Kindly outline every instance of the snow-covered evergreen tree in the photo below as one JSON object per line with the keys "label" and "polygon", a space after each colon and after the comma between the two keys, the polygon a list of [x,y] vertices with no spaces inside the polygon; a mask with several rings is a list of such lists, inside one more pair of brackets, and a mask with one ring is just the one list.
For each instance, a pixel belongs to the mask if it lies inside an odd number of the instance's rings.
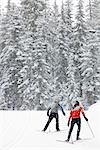
{"label": "snow-covered evergreen tree", "polygon": [[[48,26],[46,4],[45,2],[36,0],[35,1],[27,0],[29,1],[23,0],[21,4],[22,6],[22,13],[24,26],[24,30],[25,32],[23,36],[23,46],[26,52],[26,76],[25,81],[26,81],[24,86],[26,87],[24,93],[23,92],[24,100],[24,104],[29,105],[28,106],[28,108],[31,109],[44,109],[46,104],[45,103],[48,98],[47,93],[48,86],[47,88],[48,81],[47,75],[48,77],[48,41]],[[27,88],[26,86],[27,83]],[[24,105],[22,106],[25,107]],[[27,17],[26,15],[27,13]]]}
{"label": "snow-covered evergreen tree", "polygon": [[74,56],[73,45],[73,37],[72,20],[72,16],[71,12],[72,4],[70,0],[68,0],[64,3],[62,2],[61,14],[61,18],[59,34],[59,41],[60,45],[59,43],[60,55],[60,61],[61,59],[60,63],[61,69],[59,74],[62,80],[61,87],[60,86],[61,90],[61,94],[64,101],[63,103],[66,105],[67,103],[69,107],[70,105],[71,107],[71,102],[74,97],[74,90],[75,86],[74,75],[74,68],[75,70],[74,64],[74,60],[73,62],[74,57],[73,54]]}
{"label": "snow-covered evergreen tree", "polygon": [[57,81],[59,82],[60,94],[59,92],[62,101],[64,101],[67,95],[67,94],[64,89],[65,89],[64,87],[65,85],[67,91],[67,85],[66,87],[67,80],[67,74],[68,60],[67,61],[68,55],[68,44],[66,40],[67,38],[66,33],[67,35],[66,30],[68,29],[66,29],[65,14],[64,4],[62,0],[61,12],[59,26],[59,38],[58,36],[59,40],[59,46],[58,44],[59,48],[58,46],[59,50],[59,66],[58,75],[58,79]]}
{"label": "snow-covered evergreen tree", "polygon": [[97,76],[96,78],[97,74],[97,50],[98,52],[97,47],[95,43],[96,38],[95,34],[91,33],[89,33],[89,39],[87,40],[88,48],[87,52],[82,55],[82,61],[84,61],[84,62],[81,67],[82,67],[81,71],[82,70],[83,81],[83,85],[82,90],[83,88],[83,94],[84,104],[86,105],[90,105],[96,102],[98,98],[97,97],[96,92]]}
{"label": "snow-covered evergreen tree", "polygon": [[2,29],[2,45],[1,60],[2,74],[1,81],[2,79],[1,87],[3,90],[5,101],[6,102],[9,109],[14,109],[12,110],[19,109],[21,105],[20,95],[19,97],[18,88],[18,80],[20,80],[20,77],[19,72],[22,67],[22,59],[21,61],[19,57],[18,59],[18,54],[20,50],[20,46],[19,43],[20,39],[19,38],[21,27],[20,20],[21,22],[20,17],[19,8],[15,6],[16,5],[10,3],[10,0],[8,0],[7,11],[6,15],[3,20]]}
{"label": "snow-covered evergreen tree", "polygon": [[100,11],[100,1],[98,0],[94,1],[93,0],[91,8],[92,16],[89,20],[90,24],[89,22],[88,24],[90,28],[89,29],[89,42],[88,44],[89,48],[88,48],[92,53],[92,62],[93,66],[92,64],[93,68],[92,66],[93,71],[91,72],[93,72],[92,76],[92,80],[94,84],[93,83],[94,88],[93,88],[92,92],[91,96],[92,94],[93,99],[91,103],[93,103],[98,100],[98,92],[97,92],[99,88],[97,88],[99,84],[100,87],[99,81],[98,74],[99,61],[100,53],[100,27],[99,29],[100,23],[100,15],[99,17]]}
{"label": "snow-covered evergreen tree", "polygon": [[84,1],[80,0],[78,2],[77,8],[76,21],[76,22],[74,34],[75,34],[74,37],[75,35],[74,44],[74,48],[75,52],[74,55],[75,53],[74,61],[76,69],[75,70],[75,78],[77,93],[76,92],[76,97],[81,97],[81,99],[83,95],[82,94],[82,75],[81,77],[82,71],[82,65],[84,62],[82,59],[82,54],[84,54],[85,53],[87,49],[86,42],[87,38],[86,33],[87,33],[85,20],[84,19],[83,3],[83,2]]}
{"label": "snow-covered evergreen tree", "polygon": [[94,27],[95,21],[94,23],[93,16],[94,16],[93,1],[91,0],[89,2],[88,8],[89,12],[88,10],[87,25],[87,41],[86,45],[87,44],[85,49],[86,51],[81,56],[81,60],[83,63],[81,65],[82,78],[83,86],[82,84],[83,98],[83,102],[85,106],[90,105],[96,102],[98,98],[97,94],[96,90],[97,91],[96,85],[97,83],[97,55],[98,51],[97,44],[97,40],[96,31]]}
{"label": "snow-covered evergreen tree", "polygon": [[100,55],[100,0],[95,0],[93,3],[93,21],[94,25],[93,23],[94,27],[95,31],[96,29],[97,42],[97,46],[99,50],[99,57]]}
{"label": "snow-covered evergreen tree", "polygon": [[55,99],[54,97],[56,96],[60,97],[59,96],[60,89],[58,79],[59,73],[58,75],[59,71],[59,66],[60,68],[59,59],[59,39],[58,41],[59,33],[59,17],[60,19],[58,8],[56,1],[57,0],[55,0],[53,8],[50,19],[50,34],[51,36],[50,41],[50,45],[52,45],[48,48],[50,48],[49,51],[50,49],[50,53],[49,57],[50,55],[49,62],[50,68],[50,72],[49,87],[50,87],[49,89],[49,93],[51,101]]}

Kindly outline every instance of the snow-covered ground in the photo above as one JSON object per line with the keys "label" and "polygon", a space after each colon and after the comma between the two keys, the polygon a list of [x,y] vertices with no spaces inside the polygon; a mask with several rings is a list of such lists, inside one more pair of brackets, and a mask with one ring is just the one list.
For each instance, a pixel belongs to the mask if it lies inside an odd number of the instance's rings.
{"label": "snow-covered ground", "polygon": [[[69,116],[69,112],[66,112],[66,118],[63,116],[61,112],[59,112],[60,128],[63,131],[58,132],[54,132],[55,130],[55,120],[52,121],[46,133],[40,131],[43,129],[43,128],[47,120],[46,111],[0,111],[0,150],[74,150],[99,150],[100,148],[100,102],[97,103],[91,106],[89,110],[85,112],[87,117],[89,120],[90,127],[91,127],[95,136],[94,139],[88,125],[82,116],[82,124],[80,137],[84,139],[74,143],[75,144],[69,144],[65,142],[61,142],[58,140],[65,140],[67,137],[69,128],[67,126],[67,121]],[[76,136],[77,125],[75,127],[72,134],[72,139],[75,140]]]}

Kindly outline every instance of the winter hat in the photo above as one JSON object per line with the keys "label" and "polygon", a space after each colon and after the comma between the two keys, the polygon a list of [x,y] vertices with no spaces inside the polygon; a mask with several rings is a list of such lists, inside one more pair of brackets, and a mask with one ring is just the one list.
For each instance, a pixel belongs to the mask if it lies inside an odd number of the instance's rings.
{"label": "winter hat", "polygon": [[76,101],[76,105],[80,106],[79,105],[79,101]]}
{"label": "winter hat", "polygon": [[76,101],[73,108],[74,108],[78,106],[79,106],[79,102],[77,101]]}

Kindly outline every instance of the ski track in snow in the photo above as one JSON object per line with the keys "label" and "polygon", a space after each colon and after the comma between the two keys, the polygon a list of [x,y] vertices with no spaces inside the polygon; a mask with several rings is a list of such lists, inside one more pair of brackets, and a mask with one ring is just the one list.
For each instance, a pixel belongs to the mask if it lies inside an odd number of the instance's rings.
{"label": "ski track in snow", "polygon": [[[0,150],[67,150],[73,150],[71,149],[78,150],[99,150],[100,148],[100,133],[99,135],[100,129],[99,131],[100,125],[100,117],[98,116],[100,113],[100,102],[97,103],[92,106],[91,106],[89,110],[85,112],[87,117],[88,117],[90,126],[92,129],[95,136],[94,138],[89,128],[87,123],[82,116],[82,121],[80,137],[84,139],[77,142],[74,142],[74,144],[70,144],[65,142],[59,142],[67,139],[67,137],[69,129],[67,126],[67,121],[69,116],[69,112],[66,112],[66,118],[63,116],[61,112],[59,112],[60,129],[63,130],[59,132],[55,132],[55,119],[52,121],[46,132],[41,132],[42,128],[43,129],[48,118],[46,115],[46,111],[0,111]],[[77,126],[75,126],[73,131],[72,133],[72,137],[73,141],[75,140],[76,136]]]}

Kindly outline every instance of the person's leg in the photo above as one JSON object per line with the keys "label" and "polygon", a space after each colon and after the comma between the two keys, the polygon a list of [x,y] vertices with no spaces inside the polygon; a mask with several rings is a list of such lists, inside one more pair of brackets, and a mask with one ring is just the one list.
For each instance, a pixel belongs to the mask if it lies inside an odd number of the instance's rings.
{"label": "person's leg", "polygon": [[46,131],[48,127],[54,116],[51,114],[50,114],[49,118],[43,130],[44,131]]}
{"label": "person's leg", "polygon": [[79,138],[81,127],[81,119],[79,118],[76,123],[77,123],[78,128],[77,131],[77,135],[76,139],[79,140]]}
{"label": "person's leg", "polygon": [[55,114],[56,122],[56,130],[59,131],[60,131],[59,126],[59,118],[58,113]]}
{"label": "person's leg", "polygon": [[71,134],[75,123],[73,119],[71,122],[71,124],[70,129],[68,135],[67,141],[71,140],[70,139]]}

